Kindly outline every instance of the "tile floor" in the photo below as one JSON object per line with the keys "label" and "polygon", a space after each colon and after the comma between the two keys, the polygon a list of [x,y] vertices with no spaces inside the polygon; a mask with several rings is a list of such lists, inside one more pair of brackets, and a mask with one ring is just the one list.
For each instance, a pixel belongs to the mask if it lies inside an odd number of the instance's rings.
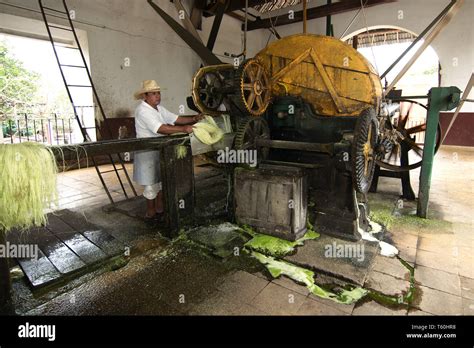
{"label": "tile floor", "polygon": [[[419,297],[411,310],[393,310],[371,301],[355,306],[343,305],[309,295],[307,289],[285,278],[269,281],[260,276],[240,271],[229,276],[217,287],[217,291],[191,309],[190,314],[317,315],[474,315],[474,199],[474,150],[455,147],[445,147],[440,150],[435,159],[430,198],[430,212],[450,223],[441,228],[423,229],[400,227],[394,226],[391,230],[395,245],[399,248],[401,256],[415,267],[415,276]],[[60,197],[59,204],[60,208],[99,207],[109,203],[107,196],[103,190],[94,168],[89,168],[59,174],[58,186]],[[409,274],[397,260],[377,256],[367,284],[372,288],[389,293],[391,289],[407,289]],[[396,197],[399,193],[399,183],[396,179],[382,178],[379,187],[379,192]],[[118,181],[111,172],[110,182],[113,199],[122,199]],[[414,192],[417,192],[419,171],[412,171],[411,175]],[[127,165],[132,176],[132,165]],[[141,187],[136,187],[140,194]]]}

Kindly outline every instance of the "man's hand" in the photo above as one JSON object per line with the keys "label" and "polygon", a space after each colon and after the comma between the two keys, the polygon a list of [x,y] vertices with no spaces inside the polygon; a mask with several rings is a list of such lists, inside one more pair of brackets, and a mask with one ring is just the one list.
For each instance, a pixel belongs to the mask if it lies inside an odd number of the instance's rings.
{"label": "man's hand", "polygon": [[198,122],[204,118],[204,115],[200,114],[192,116],[190,115],[183,116],[179,116],[175,122],[175,125],[187,125],[194,124]]}
{"label": "man's hand", "polygon": [[195,123],[201,121],[204,117],[204,115],[203,114],[200,114],[193,116],[193,120]]}
{"label": "man's hand", "polygon": [[184,133],[185,132],[189,134],[193,132],[193,126],[189,125],[187,125],[183,126]]}

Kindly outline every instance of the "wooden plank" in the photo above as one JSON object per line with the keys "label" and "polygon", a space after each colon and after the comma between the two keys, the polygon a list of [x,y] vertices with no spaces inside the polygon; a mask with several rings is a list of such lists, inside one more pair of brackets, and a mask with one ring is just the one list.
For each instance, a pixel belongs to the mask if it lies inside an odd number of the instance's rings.
{"label": "wooden plank", "polygon": [[203,179],[195,179],[195,186],[197,190],[202,190],[206,188],[211,186],[212,187],[218,185],[222,185],[227,186],[227,179],[223,173],[220,174],[216,176],[210,177]]}
{"label": "wooden plank", "polygon": [[102,259],[106,258],[106,254],[94,244],[55,215],[51,214],[48,217],[48,222],[47,229],[51,231],[56,237],[62,241],[81,259],[87,264],[92,264]]}
{"label": "wooden plank", "polygon": [[344,105],[341,101],[330,78],[329,77],[323,65],[313,47],[310,52],[312,58],[317,69],[320,74],[329,93],[333,101],[339,112],[347,112]]}
{"label": "wooden plank", "polygon": [[26,276],[33,287],[39,287],[48,284],[61,276],[61,274],[52,263],[41,250],[38,250],[38,259],[17,259],[20,266]]}
{"label": "wooden plank", "polygon": [[[264,233],[291,240],[298,238],[306,231],[306,180],[302,170],[268,165],[266,169],[250,170],[236,170],[235,177],[235,194],[236,216],[237,222],[251,225]],[[290,209],[290,200],[294,202]]]}
{"label": "wooden plank", "polygon": [[[29,258],[17,258],[16,260],[33,287],[37,287],[48,284],[48,283],[61,276],[60,272],[56,268],[42,251],[39,248],[36,260]],[[27,234],[14,229],[7,236],[7,240],[12,245],[29,244],[33,244],[26,239]]]}
{"label": "wooden plank", "polygon": [[70,145],[52,146],[50,148],[54,154],[59,164],[64,160],[72,160],[76,161],[80,158],[90,157],[91,158],[100,155],[105,155],[117,153],[132,152],[143,150],[158,150],[165,147],[180,144],[184,141],[189,142],[189,135],[175,135],[171,136],[168,136],[145,138],[125,139],[117,140],[108,140]]}
{"label": "wooden plank", "polygon": [[101,250],[111,257],[116,256],[125,252],[125,246],[117,241],[114,237],[102,230],[91,230],[83,232],[84,236],[95,244],[100,246]]}
{"label": "wooden plank", "polygon": [[99,227],[86,220],[86,218],[82,215],[71,211],[67,209],[55,213],[56,216],[93,243],[109,256],[115,256],[124,252],[124,244],[120,242],[114,237]]}
{"label": "wooden plank", "polygon": [[297,207],[293,208],[290,208],[290,200],[296,201],[293,196],[292,185],[285,183],[278,184],[272,184],[270,187],[270,194],[269,201],[267,204],[269,207],[269,211],[267,219],[270,222],[276,225],[291,226],[291,222],[292,216],[293,211],[297,211]]}
{"label": "wooden plank", "polygon": [[34,244],[38,244],[39,248],[57,269],[60,273],[65,274],[78,270],[86,265],[76,254],[57,237],[44,227],[30,229],[30,242]]}
{"label": "wooden plank", "polygon": [[225,173],[221,170],[216,169],[208,166],[212,166],[214,164],[206,163],[204,164],[196,166],[198,167],[197,172],[199,173],[196,173],[194,179],[196,183],[211,178],[223,176]]}

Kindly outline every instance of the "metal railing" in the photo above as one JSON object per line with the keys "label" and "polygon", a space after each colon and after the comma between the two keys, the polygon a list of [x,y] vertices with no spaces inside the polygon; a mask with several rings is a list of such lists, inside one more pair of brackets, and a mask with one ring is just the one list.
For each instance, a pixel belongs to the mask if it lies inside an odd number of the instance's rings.
{"label": "metal railing", "polygon": [[74,128],[78,129],[77,122],[73,115],[64,116],[56,114],[52,114],[46,117],[41,117],[25,113],[19,114],[15,117],[0,120],[1,130],[3,133],[3,144],[12,143],[10,144],[32,141],[52,145],[62,145],[74,143]]}

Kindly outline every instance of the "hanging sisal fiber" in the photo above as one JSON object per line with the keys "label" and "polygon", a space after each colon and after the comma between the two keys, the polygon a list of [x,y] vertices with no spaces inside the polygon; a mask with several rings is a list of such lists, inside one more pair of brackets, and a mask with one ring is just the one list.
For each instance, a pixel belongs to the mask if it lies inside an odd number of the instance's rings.
{"label": "hanging sisal fiber", "polygon": [[186,157],[187,153],[187,147],[183,145],[178,145],[176,148],[176,155],[178,159],[181,159]]}
{"label": "hanging sisal fiber", "polygon": [[57,167],[54,155],[45,145],[28,142],[19,144],[0,144],[0,167],[2,171],[0,178],[0,231],[9,231],[14,227],[25,229],[34,226],[39,226],[46,223],[46,217],[43,209],[49,208],[52,202],[57,202],[57,192],[56,181]]}
{"label": "hanging sisal fiber", "polygon": [[195,124],[193,132],[197,139],[204,144],[208,145],[212,145],[220,141],[223,137],[224,133],[219,127],[211,116],[205,116],[205,119],[200,122]]}

